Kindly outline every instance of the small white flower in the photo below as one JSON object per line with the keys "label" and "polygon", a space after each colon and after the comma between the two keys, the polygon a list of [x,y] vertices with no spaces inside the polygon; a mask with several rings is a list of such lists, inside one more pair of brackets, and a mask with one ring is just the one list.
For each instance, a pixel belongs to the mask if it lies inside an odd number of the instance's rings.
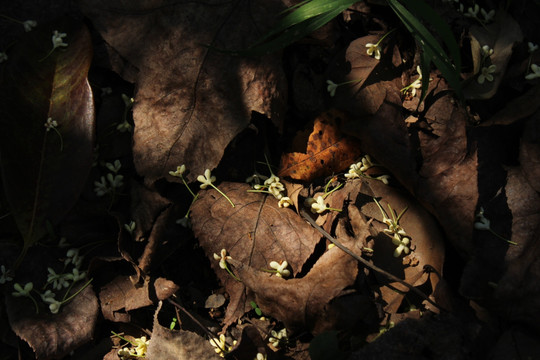
{"label": "small white flower", "polygon": [[482,55],[483,57],[487,57],[491,56],[494,52],[495,51],[488,46],[489,45],[484,45],[481,49]]}
{"label": "small white flower", "polygon": [[78,272],[80,271],[76,268],[73,268],[72,273],[68,274],[66,274],[65,278],[74,282],[77,282],[84,279],[86,276],[86,272]]}
{"label": "small white flower", "polygon": [[[214,347],[215,352],[221,356],[222,357],[224,357],[226,353],[230,352],[232,348],[232,346],[227,347],[226,343],[226,339],[224,334],[220,334],[219,338],[214,338],[210,340],[209,339],[210,344]],[[236,345],[237,341],[235,339],[233,342],[233,346]]]}
{"label": "small white flower", "polygon": [[94,187],[95,185],[94,191],[98,197],[99,197],[103,196],[111,191],[106,181],[104,176],[101,176],[100,181],[95,181],[94,183]]}
{"label": "small white flower", "polygon": [[480,8],[478,4],[476,4],[475,3],[474,8],[470,7],[467,9],[467,13],[463,14],[467,17],[477,18],[477,16],[479,12]]}
{"label": "small white flower", "polygon": [[286,328],[285,328],[277,332],[274,330],[271,331],[271,337],[269,337],[269,343],[273,345],[275,348],[279,348],[281,343],[287,342],[288,340]]}
{"label": "small white flower", "polygon": [[532,73],[529,74],[524,77],[528,80],[531,80],[540,77],[540,66],[539,66],[535,64],[531,64],[531,67]]}
{"label": "small white flower", "polygon": [[390,184],[389,183],[390,176],[388,175],[382,175],[375,178],[376,179],[382,182],[386,185]]}
{"label": "small white flower", "polygon": [[49,309],[50,310],[52,314],[57,314],[61,308],[62,302],[56,301],[57,300],[51,299],[55,301],[50,302]]}
{"label": "small white flower", "polygon": [[23,22],[23,26],[25,30],[25,32],[30,32],[33,28],[37,26],[37,22],[33,20],[27,20]]}
{"label": "small white flower", "polygon": [[60,290],[63,288],[65,288],[69,287],[69,283],[66,279],[66,274],[57,274],[52,268],[48,267],[48,271],[49,273],[47,279],[47,283],[52,283],[53,287],[53,289]]}
{"label": "small white flower", "polygon": [[133,344],[135,347],[134,351],[135,351],[136,356],[141,357],[142,357],[146,356],[147,348],[149,344],[150,340],[147,340],[145,336],[142,336],[144,337],[134,339]]}
{"label": "small white flower", "polygon": [[197,178],[197,181],[201,182],[200,188],[202,189],[206,189],[207,186],[212,185],[212,183],[216,181],[216,177],[211,175],[211,171],[208,169],[206,169],[204,173],[204,177],[203,175],[199,175]]}
{"label": "small white flower", "polygon": [[6,267],[3,265],[1,265],[0,268],[2,275],[1,273],[0,280],[0,284],[4,284],[4,283],[12,281],[13,279],[12,275],[10,270],[6,270]]}
{"label": "small white flower", "polygon": [[491,82],[494,78],[492,74],[496,71],[496,65],[491,65],[488,67],[483,67],[481,71],[481,74],[479,74],[477,81],[479,84],[483,84],[486,80]]}
{"label": "small white flower", "polygon": [[480,11],[484,19],[484,23],[485,21],[486,23],[490,22],[494,19],[495,15],[495,10],[492,10],[488,12],[482,8]]}
{"label": "small white flower", "polygon": [[33,288],[33,282],[29,282],[24,285],[24,289],[19,283],[15,283],[14,286],[15,292],[11,292],[14,297],[31,297],[30,292],[31,292]]}
{"label": "small white flower", "polygon": [[485,217],[484,214],[484,210],[482,206],[479,211],[476,215],[476,221],[474,224],[474,228],[478,230],[490,230],[490,220]]}
{"label": "small white flower", "polygon": [[112,173],[108,173],[110,174],[107,174],[107,179],[113,189],[118,189],[122,187],[123,185],[123,176],[121,175],[113,175]]}
{"label": "small white flower", "polygon": [[540,46],[531,42],[528,42],[528,52],[531,53],[536,52],[534,51],[538,50],[539,47]]}
{"label": "small white flower", "polygon": [[286,269],[288,265],[287,261],[283,261],[280,265],[277,261],[274,261],[270,262],[270,267],[276,270],[276,276],[279,277],[285,278],[289,276],[290,276],[290,270]]}
{"label": "small white flower", "polygon": [[395,233],[392,240],[393,244],[397,246],[393,254],[394,257],[399,257],[403,252],[407,255],[410,251],[409,246],[410,242],[410,238],[408,237],[401,237],[399,234]]}
{"label": "small white flower", "polygon": [[8,60],[8,55],[4,52],[0,52],[0,63],[1,63]]}
{"label": "small white flower", "polygon": [[124,102],[126,108],[129,109],[133,106],[134,100],[135,99],[131,98],[125,94],[121,94],[121,96]]}
{"label": "small white flower", "polygon": [[121,162],[118,160],[116,160],[112,163],[107,162],[105,165],[107,168],[108,169],[114,173],[116,173],[120,170],[121,166]]}
{"label": "small white flower", "polygon": [[117,354],[122,360],[126,360],[131,358],[134,353],[134,351],[132,354],[132,352],[129,348],[125,347],[121,349],[120,349]]}
{"label": "small white flower", "polygon": [[288,197],[281,197],[283,198],[279,199],[278,206],[281,208],[286,208],[292,205],[294,205],[293,201]]}
{"label": "small white flower", "polygon": [[314,213],[322,213],[328,209],[328,208],[324,199],[322,196],[318,196],[318,197],[311,205],[311,211]]}
{"label": "small white flower", "polygon": [[71,263],[72,264],[76,267],[79,268],[81,263],[84,258],[84,256],[79,255],[79,249],[75,248],[72,248],[67,251],[66,256],[67,257],[64,261],[64,265],[66,266]]}
{"label": "small white flower", "polygon": [[257,354],[254,360],[267,360],[267,356],[266,354],[258,353]]}
{"label": "small white flower", "polygon": [[278,199],[278,200],[282,198],[282,196],[281,192],[285,190],[285,188],[283,184],[281,182],[277,181],[272,183],[271,183],[268,189],[269,192],[273,194],[272,195]]}
{"label": "small white flower", "polygon": [[227,255],[227,253],[226,249],[222,249],[219,255],[215,253],[213,255],[215,260],[219,260],[219,264],[220,268],[225,269],[227,268],[227,261],[232,259],[232,257]]}
{"label": "small white flower", "polygon": [[328,80],[326,81],[327,85],[327,90],[329,93],[332,98],[335,95],[336,91],[339,86],[339,84],[337,84],[330,80]]}
{"label": "small white flower", "polygon": [[128,224],[124,224],[124,227],[129,234],[132,235],[134,230],[135,230],[136,226],[136,225],[135,221],[132,221]]}
{"label": "small white flower", "polygon": [[381,52],[380,49],[379,44],[368,43],[365,45],[368,49],[367,48],[367,53],[369,56],[373,56],[374,53],[374,59],[380,60],[381,56]]}
{"label": "small white flower", "polygon": [[58,125],[57,121],[54,120],[50,117],[49,117],[44,125],[44,128],[45,126],[47,132],[52,128],[56,128]]}
{"label": "small white flower", "polygon": [[56,30],[54,30],[52,36],[53,50],[59,47],[66,47],[69,45],[63,41],[63,37],[64,38],[68,35],[65,33],[60,33]]}
{"label": "small white flower", "polygon": [[263,182],[269,178],[256,172],[254,174],[247,178],[246,178],[245,182],[249,184],[256,185],[260,185],[262,180]]}
{"label": "small white flower", "polygon": [[186,170],[186,167],[183,163],[181,166],[177,166],[177,169],[174,171],[169,171],[169,175],[176,177],[182,177]]}
{"label": "small white flower", "polygon": [[55,301],[55,292],[54,294],[51,290],[47,290],[42,294],[40,294],[41,300],[47,303],[51,303]]}

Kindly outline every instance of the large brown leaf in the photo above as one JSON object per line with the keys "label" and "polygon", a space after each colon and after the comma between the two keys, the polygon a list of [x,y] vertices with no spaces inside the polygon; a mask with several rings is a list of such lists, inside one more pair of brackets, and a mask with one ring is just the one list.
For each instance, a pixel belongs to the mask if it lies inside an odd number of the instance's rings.
{"label": "large brown leaf", "polygon": [[253,59],[234,57],[211,48],[244,50],[269,27],[269,21],[282,10],[281,2],[276,0],[252,3],[245,1],[224,2],[217,0],[202,2],[174,2],[162,0],[124,2],[117,0],[80,0],[81,7],[109,45],[138,72],[131,80],[137,83],[134,111],[134,162],[138,172],[150,183],[161,177],[174,181],[178,179],[168,177],[168,172],[185,163],[191,171],[189,177],[192,181],[207,168],[211,169],[217,166],[227,145],[249,123],[252,110],[261,113],[276,121],[283,112],[284,96],[284,78],[280,68],[279,54]]}
{"label": "large brown leaf", "polygon": [[[0,123],[4,135],[0,144],[2,182],[13,213],[20,231],[30,244],[45,234],[45,222],[57,224],[74,205],[85,183],[93,160],[94,114],[93,96],[87,79],[87,75],[92,57],[92,45],[88,29],[79,23],[66,20],[49,24],[29,33],[16,43],[4,68],[0,94]],[[67,33],[65,40],[69,45],[64,49],[57,49],[46,58],[51,48],[51,35],[54,30]],[[59,134],[52,130],[47,132],[44,125],[49,117],[57,121]]]}
{"label": "large brown leaf", "polygon": [[235,204],[234,208],[220,195],[214,190],[202,191],[192,208],[192,222],[193,230],[209,259],[214,270],[230,296],[230,302],[226,312],[225,323],[230,324],[247,311],[251,310],[244,283],[234,280],[225,270],[221,269],[212,254],[220,254],[221,249],[226,249],[232,258],[256,269],[268,269],[271,261],[287,261],[293,275],[299,273],[321,236],[291,209],[279,208],[275,198],[257,193],[246,192],[251,188],[246,184],[232,183],[223,183],[218,186]]}

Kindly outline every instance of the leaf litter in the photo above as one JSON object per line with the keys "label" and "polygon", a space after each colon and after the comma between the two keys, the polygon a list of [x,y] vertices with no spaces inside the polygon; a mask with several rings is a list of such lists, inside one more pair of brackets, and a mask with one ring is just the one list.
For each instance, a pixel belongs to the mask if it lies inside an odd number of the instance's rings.
{"label": "leaf litter", "polygon": [[[129,3],[82,1],[78,4],[93,26],[93,45],[99,65],[90,69],[93,94],[88,91],[87,69],[91,52],[87,33],[79,40],[70,29],[67,48],[59,52],[59,59],[79,50],[76,61],[34,88],[59,92],[27,106],[38,117],[29,141],[40,138],[48,112],[77,116],[81,126],[59,127],[65,146],[74,147],[70,131],[77,128],[82,136],[76,166],[65,165],[55,176],[70,180],[65,202],[46,187],[39,188],[40,202],[40,229],[34,235],[39,244],[15,272],[2,273],[3,280],[15,275],[16,282],[34,281],[39,293],[47,263],[66,260],[57,247],[66,240],[86,254],[92,284],[55,314],[35,313],[31,300],[14,301],[11,284],[2,285],[9,326],[22,341],[3,344],[13,354],[20,350],[29,357],[58,358],[73,351],[75,359],[100,341],[107,342],[101,357],[118,360],[120,351],[144,336],[150,338],[146,358],[217,358],[220,351],[207,340],[225,336],[229,358],[317,358],[315,342],[327,346],[319,350],[352,358],[470,358],[487,353],[494,358],[534,353],[538,320],[537,240],[539,204],[537,107],[533,101],[538,81],[523,78],[538,57],[524,49],[540,40],[511,8],[483,27],[460,14],[453,3],[437,5],[461,38],[467,98],[467,106],[455,99],[440,73],[432,68],[426,101],[403,90],[416,70],[418,49],[403,32],[390,33],[383,42],[380,62],[366,53],[366,44],[375,43],[397,24],[382,7],[367,3],[283,52],[259,58],[235,57],[219,51],[244,49],[273,26],[273,16],[289,5],[276,1],[249,6],[241,2],[176,3],[163,1]],[[30,212],[15,210],[18,199],[33,199],[33,159],[41,153],[37,150],[12,152],[6,141],[1,149],[3,185],[8,202],[1,198],[2,211],[11,209],[22,230]],[[294,205],[280,209],[277,199],[242,183],[251,169],[276,171]],[[199,184],[193,181],[208,168],[219,177],[219,188],[232,199],[234,208],[214,190],[202,190],[194,203],[181,181],[168,173],[184,163],[188,168],[187,183],[193,191]],[[122,119],[100,114],[95,148],[93,106],[105,112],[106,104],[122,104],[121,95],[134,98],[133,130],[114,135]],[[20,239],[14,218],[2,216],[1,264],[11,271],[18,253],[13,239]],[[101,198],[92,185],[120,155],[124,184]],[[402,213],[398,227],[409,236],[408,251],[398,255],[377,200],[387,215]],[[482,45],[493,47],[494,81],[477,82]],[[353,180],[346,180],[343,174],[366,153],[378,166]],[[316,215],[303,205],[305,198],[320,196],[331,211]],[[29,177],[9,170],[6,160],[22,153]],[[14,66],[32,62],[30,58],[15,64],[16,51],[6,46],[8,61],[2,69],[3,83]],[[278,135],[250,145],[239,134],[268,134],[267,128],[276,126]],[[44,38],[40,46],[47,52],[52,23],[28,35]],[[238,282],[214,259],[224,248],[229,256],[228,265]],[[282,159],[281,166],[239,163],[246,159]],[[290,277],[277,277],[271,262],[286,262]],[[303,139],[303,150],[287,154],[292,137]],[[14,105],[4,100],[3,115],[14,118]],[[333,97],[325,92],[328,79],[339,85]],[[380,172],[389,175],[389,185],[370,177]],[[18,123],[7,123],[8,133],[19,134]],[[130,125],[129,109],[116,109]],[[71,87],[54,87],[64,75]],[[492,326],[497,320],[509,325],[504,331]],[[478,225],[480,211],[489,223]],[[19,18],[6,4],[5,13]],[[345,185],[328,194],[337,182]],[[330,243],[339,242],[350,254]],[[111,329],[129,342],[114,335],[108,339]],[[529,13],[539,12],[529,3]],[[15,183],[21,191],[10,193]]]}

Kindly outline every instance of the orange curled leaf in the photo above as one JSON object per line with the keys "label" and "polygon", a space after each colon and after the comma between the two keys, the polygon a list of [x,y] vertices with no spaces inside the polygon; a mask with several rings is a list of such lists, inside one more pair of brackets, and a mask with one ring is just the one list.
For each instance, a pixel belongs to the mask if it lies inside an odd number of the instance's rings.
{"label": "orange curled leaf", "polygon": [[287,176],[297,180],[310,181],[316,178],[326,176],[344,170],[359,157],[361,153],[358,141],[350,137],[343,134],[340,129],[340,125],[348,119],[345,114],[333,109],[322,114],[315,119],[313,131],[310,135],[307,145],[306,153],[300,153],[296,152],[284,154],[281,159],[281,163],[279,176]]}

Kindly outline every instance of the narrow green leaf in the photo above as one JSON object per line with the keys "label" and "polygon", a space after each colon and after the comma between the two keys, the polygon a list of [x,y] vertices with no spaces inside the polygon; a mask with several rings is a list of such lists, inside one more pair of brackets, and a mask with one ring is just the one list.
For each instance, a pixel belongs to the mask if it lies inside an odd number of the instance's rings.
{"label": "narrow green leaf", "polygon": [[432,61],[444,77],[445,77],[449,84],[458,95],[458,96],[462,97],[460,78],[459,73],[452,63],[447,55],[440,45],[430,32],[397,0],[387,0],[390,6],[405,26],[411,33],[419,43],[423,50],[429,58],[430,64]]}

